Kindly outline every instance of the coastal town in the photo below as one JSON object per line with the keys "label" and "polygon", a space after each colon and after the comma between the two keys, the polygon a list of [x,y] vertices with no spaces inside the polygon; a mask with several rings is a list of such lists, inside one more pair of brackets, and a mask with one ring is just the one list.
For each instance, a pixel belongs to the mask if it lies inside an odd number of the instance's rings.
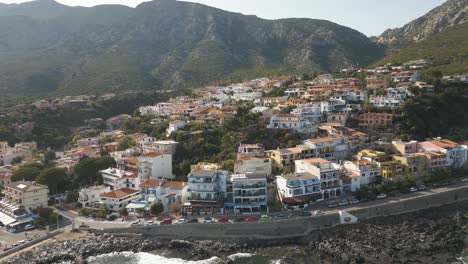
{"label": "coastal town", "polygon": [[[433,93],[439,88],[421,80],[420,70],[429,62],[419,59],[399,66],[388,66],[369,69],[344,69],[342,73],[364,73],[359,77],[337,78],[330,74],[256,79],[224,86],[212,86],[195,89],[190,95],[179,95],[166,101],[139,107],[134,115],[122,114],[107,119],[95,118],[86,120],[86,127],[80,129],[63,151],[40,150],[35,142],[18,142],[11,147],[8,142],[0,142],[0,183],[3,189],[0,204],[0,224],[4,230],[14,233],[55,224],[58,215],[51,210],[59,207],[71,212],[71,220],[78,216],[111,220],[120,219],[128,226],[197,222],[235,222],[272,221],[271,213],[294,212],[298,215],[322,214],[316,205],[334,208],[376,199],[384,199],[395,194],[422,191],[429,187],[447,185],[457,178],[465,182],[468,153],[467,142],[437,137],[420,141],[404,139],[392,133],[392,127],[401,107],[417,93]],[[268,134],[279,133],[272,143],[247,135],[233,139],[226,134],[221,136],[235,152],[229,153],[217,163],[207,159],[181,166],[179,157],[185,155],[183,146],[195,136],[220,127],[241,126],[235,119],[247,116]],[[70,96],[53,100],[38,100],[30,105],[38,111],[54,111],[68,105],[78,108],[87,108],[97,96]],[[127,124],[137,117],[145,122],[145,126],[158,127],[157,132],[150,135],[129,129]],[[26,123],[15,127],[23,133],[31,133],[35,123]],[[443,77],[448,80],[466,81],[466,76]],[[77,188],[69,188],[76,177],[81,177]],[[214,145],[212,155],[221,150]],[[94,136],[82,136],[89,134],[89,130],[94,131]],[[116,95],[106,94],[104,100]],[[253,134],[263,132],[254,129]]]}

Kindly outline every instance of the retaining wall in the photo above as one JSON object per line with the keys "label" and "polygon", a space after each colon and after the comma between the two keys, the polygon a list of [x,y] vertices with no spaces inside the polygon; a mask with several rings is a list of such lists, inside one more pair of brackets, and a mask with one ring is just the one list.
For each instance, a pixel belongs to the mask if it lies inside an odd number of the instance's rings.
{"label": "retaining wall", "polygon": [[55,236],[63,232],[63,230],[56,230],[46,235],[35,239],[31,241],[18,246],[10,249],[4,252],[0,253],[0,259],[9,255],[17,252],[23,249],[38,243],[47,239]]}
{"label": "retaining wall", "polygon": [[[289,238],[299,237],[312,234],[315,230],[332,227],[339,224],[339,218],[338,213],[332,213],[319,216],[280,220],[269,222],[236,223],[228,224],[191,224],[159,226],[139,227],[119,228],[100,230],[90,230],[95,232],[116,233],[138,233],[143,236],[173,239],[262,239]],[[348,210],[351,214],[355,215],[361,220],[382,216],[393,215],[411,212],[461,201],[468,201],[468,186],[463,187],[451,190],[445,192],[417,197],[402,201],[397,201],[387,200],[388,203],[370,206],[362,209]]]}

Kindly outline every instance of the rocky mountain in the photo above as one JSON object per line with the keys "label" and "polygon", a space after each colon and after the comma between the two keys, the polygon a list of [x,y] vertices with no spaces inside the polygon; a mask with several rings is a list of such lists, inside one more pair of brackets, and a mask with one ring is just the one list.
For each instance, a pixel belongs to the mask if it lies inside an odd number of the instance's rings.
{"label": "rocky mountain", "polygon": [[334,71],[342,67],[367,65],[382,57],[383,49],[358,31],[323,20],[298,19],[265,20],[257,17],[228,12],[199,4],[172,0],[156,0],[144,3],[135,8],[111,5],[106,5],[90,8],[65,6],[50,0],[40,0],[16,5],[0,5],[0,93],[8,94],[76,93],[189,87],[211,83],[222,80],[232,80],[274,73],[301,73],[315,71]]}
{"label": "rocky mountain", "polygon": [[392,48],[398,48],[412,43],[416,43],[422,41],[435,34],[443,31],[448,28],[468,22],[468,0],[448,0],[448,1],[432,10],[425,15],[407,24],[401,28],[389,29],[382,33],[380,36],[372,38],[377,43],[388,45]]}

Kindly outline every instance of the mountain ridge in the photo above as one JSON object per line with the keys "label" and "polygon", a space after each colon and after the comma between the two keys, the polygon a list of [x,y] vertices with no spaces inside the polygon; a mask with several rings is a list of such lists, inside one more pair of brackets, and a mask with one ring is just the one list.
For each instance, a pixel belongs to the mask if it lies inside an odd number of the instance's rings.
{"label": "mountain ridge", "polygon": [[435,34],[443,31],[448,28],[468,22],[468,0],[448,0],[441,5],[434,8],[424,15],[406,24],[402,28],[388,29],[379,36],[370,38],[375,42],[380,44],[389,45],[389,49],[396,49],[414,43],[422,41]]}
{"label": "mountain ridge", "polygon": [[[316,71],[330,72],[348,66],[364,66],[382,57],[382,47],[373,43],[362,33],[329,21],[297,18],[270,20],[230,12],[200,4],[171,0],[158,0],[140,4],[135,8],[115,6],[101,6],[89,8],[56,6],[63,15],[52,14],[45,11],[34,16],[20,15],[28,13],[19,5],[15,5],[15,11],[6,15],[0,6],[0,21],[4,20],[4,31],[9,34],[0,39],[0,89],[3,93],[30,94],[46,92],[69,92],[115,91],[134,89],[181,88],[208,84],[225,79],[238,78],[249,75],[276,73],[300,73]],[[109,10],[118,10],[119,16],[109,15]],[[39,6],[45,2],[34,2]]]}

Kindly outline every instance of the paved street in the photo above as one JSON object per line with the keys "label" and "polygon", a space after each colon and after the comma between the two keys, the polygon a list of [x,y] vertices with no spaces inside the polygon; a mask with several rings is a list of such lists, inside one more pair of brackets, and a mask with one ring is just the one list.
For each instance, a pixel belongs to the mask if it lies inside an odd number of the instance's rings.
{"label": "paved street", "polygon": [[[6,245],[10,246],[10,245],[15,243],[18,241],[26,239],[26,238],[33,238],[38,235],[43,237],[46,233],[46,231],[44,230],[39,230],[37,229],[29,231],[16,233],[11,233],[3,229],[0,229],[0,245],[1,243],[0,251],[1,249],[2,251],[5,246]],[[26,236],[27,233],[27,237]]]}
{"label": "paved street", "polygon": [[[308,208],[309,211],[320,210],[327,214],[332,213],[336,213],[341,210],[350,210],[370,207],[386,203],[394,203],[423,196],[431,195],[435,193],[440,193],[459,188],[464,188],[468,187],[468,183],[462,183],[460,182],[455,184],[438,188],[434,188],[423,191],[405,194],[399,194],[395,197],[391,197],[384,199],[379,199],[365,202],[353,205],[343,206],[332,208],[328,208],[325,203],[320,203],[312,205]],[[56,210],[63,216],[74,220],[76,229],[82,223],[91,226],[89,227],[98,229],[113,228],[118,228],[129,227],[132,222],[139,221],[135,219],[123,221],[120,218],[113,221],[101,220],[97,220],[80,216],[75,212],[64,210]],[[203,215],[198,218],[200,223],[203,222]],[[141,219],[142,223],[145,224],[147,220]],[[156,225],[159,221],[155,221]],[[243,217],[247,217],[244,214]]]}

